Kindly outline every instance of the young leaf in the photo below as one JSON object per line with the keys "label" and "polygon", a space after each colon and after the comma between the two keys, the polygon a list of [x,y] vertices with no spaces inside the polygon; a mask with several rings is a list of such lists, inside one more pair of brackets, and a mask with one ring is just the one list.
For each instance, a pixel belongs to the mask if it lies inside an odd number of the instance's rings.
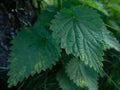
{"label": "young leaf", "polygon": [[8,75],[10,76],[8,80],[9,86],[10,88],[12,85],[16,85],[19,81],[21,81],[25,78],[26,78],[31,75],[33,75],[37,72],[39,73],[42,71],[40,70],[45,70],[49,68],[52,68],[52,65],[55,64],[58,59],[60,55],[60,51],[59,47],[52,38],[49,38],[49,40],[45,38],[42,38],[36,31],[31,28],[22,28],[22,29],[13,40],[12,43],[13,45],[11,49],[12,50],[11,55],[11,57],[10,62]]}
{"label": "young leaf", "polygon": [[66,49],[67,54],[72,54],[77,57],[80,57],[82,61],[83,61],[87,64],[89,64],[89,66],[94,68],[97,72],[102,73],[103,69],[102,70],[102,65],[103,57],[102,59],[103,53],[103,45],[100,43],[103,43],[103,38],[102,31],[101,29],[104,25],[98,14],[93,10],[86,7],[74,7],[76,8],[69,9],[65,9],[60,12],[56,15],[54,20],[52,20],[51,30],[53,31],[53,38],[55,38],[60,44],[61,42],[61,47]]}
{"label": "young leaf", "polygon": [[82,90],[82,88],[76,86],[76,84],[74,84],[72,80],[69,79],[69,76],[68,78],[64,70],[60,70],[57,74],[56,78],[59,83],[61,89],[62,87],[62,90]]}
{"label": "young leaf", "polygon": [[91,90],[98,90],[97,81],[97,76],[98,78],[97,72],[92,69],[88,66],[83,63],[83,62],[79,60],[74,58],[75,59],[73,59],[67,64],[66,68],[66,72],[67,74],[70,78],[72,80],[76,83],[77,86],[86,87],[90,88],[88,89]]}

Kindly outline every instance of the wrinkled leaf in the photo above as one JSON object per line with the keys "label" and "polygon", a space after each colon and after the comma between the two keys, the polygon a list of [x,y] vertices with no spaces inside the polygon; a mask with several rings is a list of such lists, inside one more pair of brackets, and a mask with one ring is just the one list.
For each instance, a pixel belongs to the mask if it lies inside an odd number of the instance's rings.
{"label": "wrinkled leaf", "polygon": [[64,71],[65,70],[60,70],[58,73],[56,78],[59,83],[60,88],[62,88],[62,90],[82,90],[82,87],[81,89],[74,84],[76,83],[73,83],[73,81],[69,79],[69,78]]}
{"label": "wrinkled leaf", "polygon": [[75,59],[73,59],[67,64],[66,68],[66,72],[67,74],[70,78],[70,79],[74,81],[74,84],[75,82],[77,86],[86,87],[90,88],[88,89],[91,90],[98,90],[97,80],[98,74],[97,76],[97,72],[96,72],[88,66],[83,63],[83,62],[79,60],[74,58]]}
{"label": "wrinkled leaf", "polygon": [[52,38],[49,38],[49,40],[46,38],[44,37],[43,39],[34,29],[30,28],[22,28],[21,30],[13,40],[12,42],[13,46],[12,45],[11,50],[12,50],[11,55],[9,69],[8,75],[10,76],[8,80],[9,86],[10,87],[17,84],[18,82],[24,80],[22,79],[26,78],[31,75],[34,75],[36,72],[39,73],[42,71],[40,70],[45,70],[49,68],[52,68],[52,65],[56,64],[60,55],[60,51],[59,47]]}
{"label": "wrinkled leaf", "polygon": [[86,7],[74,7],[76,8],[68,9],[64,9],[59,13],[56,15],[54,20],[52,20],[51,30],[53,31],[53,38],[55,38],[60,44],[61,42],[61,48],[64,48],[66,50],[67,54],[72,54],[77,57],[80,57],[83,62],[84,60],[85,64],[89,64],[89,66],[94,68],[97,72],[102,73],[102,66],[103,57],[102,59],[103,53],[103,47],[102,42],[103,44],[103,37],[101,28],[102,29],[107,29],[102,27],[104,27],[104,25],[98,14],[93,10]]}

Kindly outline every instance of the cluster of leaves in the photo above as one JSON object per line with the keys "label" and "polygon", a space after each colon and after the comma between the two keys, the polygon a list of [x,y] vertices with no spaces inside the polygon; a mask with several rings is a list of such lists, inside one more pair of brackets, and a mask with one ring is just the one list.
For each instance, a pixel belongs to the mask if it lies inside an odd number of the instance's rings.
{"label": "cluster of leaves", "polygon": [[[112,48],[119,52],[120,50],[120,46],[119,41],[115,38],[113,33],[118,34],[120,31],[113,26],[109,24],[110,28],[109,26],[107,30],[106,23],[111,20],[107,19],[105,20],[104,18],[109,17],[109,13],[106,9],[108,5],[110,9],[115,9],[107,4],[103,0],[98,1],[88,0],[55,0],[51,1],[44,0],[40,3],[39,0],[33,0],[33,5],[41,11],[34,25],[27,27],[22,27],[15,37],[12,41],[13,46],[11,48],[12,51],[10,55],[11,57],[9,61],[10,62],[8,76],[9,74],[8,84],[9,82],[9,87],[17,85],[17,83],[22,81],[32,75],[38,74],[40,81],[42,77],[49,74],[45,72],[56,71],[53,76],[57,78],[50,77],[58,81],[59,85],[62,90],[87,90],[85,89],[94,90],[98,90],[98,81],[99,77],[107,76],[103,69],[103,62],[109,57],[103,57],[107,54],[103,52],[108,50],[108,49]],[[112,81],[111,77],[112,79],[117,77],[112,77],[118,65],[113,65],[114,69],[110,73],[108,82]],[[43,87],[41,82],[39,82],[40,86],[37,84],[38,88],[33,86],[34,89],[39,88],[39,89],[45,87],[49,86],[46,81],[48,77],[46,77]],[[118,84],[115,84],[116,88],[120,88]],[[39,5],[43,5],[42,6],[41,10]],[[34,81],[37,78],[33,78]],[[60,89],[56,87],[56,90]],[[120,83],[119,79],[117,82]],[[54,73],[49,73],[50,75]],[[104,21],[101,19],[102,17]],[[57,4],[58,1],[58,6]],[[107,5],[105,6],[102,5]],[[113,51],[108,51],[111,52]]]}

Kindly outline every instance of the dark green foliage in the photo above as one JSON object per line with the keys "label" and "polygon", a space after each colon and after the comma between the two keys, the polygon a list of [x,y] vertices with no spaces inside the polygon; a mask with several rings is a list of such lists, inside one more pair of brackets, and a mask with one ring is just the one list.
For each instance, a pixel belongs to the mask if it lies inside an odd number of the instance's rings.
{"label": "dark green foliage", "polygon": [[[106,26],[106,20],[103,21],[104,18],[100,17],[101,14],[104,17],[109,17],[108,12],[105,7],[100,6],[103,2],[98,0],[98,2],[91,0],[85,0],[83,3],[83,0],[77,0],[71,1],[75,4],[68,4],[67,8],[64,8],[64,4],[70,2],[67,0],[61,2],[61,0],[58,0],[58,9],[53,6],[57,6],[55,1],[50,0],[49,2],[42,0],[45,2],[42,2],[43,6],[39,16],[38,16],[37,20],[33,26],[29,27],[22,27],[12,41],[13,46],[11,48],[9,71],[8,73],[9,77],[8,81],[9,87],[17,85],[18,82],[27,81],[23,79],[34,75],[37,73],[40,81],[45,81],[45,85],[37,85],[43,83],[39,82],[34,86],[36,79],[31,77],[31,83],[25,89],[34,88],[35,90],[42,89],[46,90],[46,84],[50,90],[50,85],[46,81],[48,77],[51,82],[51,80],[48,75],[49,72],[51,72],[51,78],[53,78],[53,82],[59,81],[58,82],[55,89],[56,90],[60,89],[57,87],[58,83],[62,90],[98,90],[98,80],[100,76],[107,76],[106,82],[110,84],[109,85],[113,84],[117,88],[119,88],[120,78],[114,76],[116,73],[116,69],[120,69],[118,67],[120,62],[118,61],[114,62],[114,65],[111,65],[112,70],[110,71],[105,68],[106,64],[106,59],[109,59],[104,51],[108,52],[107,50],[111,48],[115,49],[118,54],[120,50],[120,46],[119,42],[114,35],[117,31],[111,30],[114,29]],[[38,8],[36,0],[33,0],[36,9]],[[48,8],[48,3],[52,5],[53,8]],[[84,2],[87,5],[82,6]],[[75,2],[79,2],[79,6],[77,3]],[[27,84],[23,84],[24,87]],[[114,78],[115,82],[112,80]],[[54,68],[52,68],[53,66],[54,64]],[[44,76],[44,80],[42,79]],[[99,12],[98,14],[97,9]],[[103,67],[105,70],[104,72]],[[109,29],[110,28],[110,30],[106,30]],[[51,71],[56,71],[54,72]]]}
{"label": "dark green foliage", "polygon": [[78,59],[74,58],[70,61],[69,62],[66,67],[66,72],[68,76],[69,76],[72,81],[73,79],[74,84],[75,82],[77,86],[84,87],[88,87],[89,89],[90,90],[97,90],[98,88],[97,84],[97,80],[98,76],[96,71],[93,70],[93,69],[86,65],[81,61]]}
{"label": "dark green foliage", "polygon": [[58,71],[56,78],[58,81],[61,89],[62,87],[62,90],[80,90],[78,89],[85,90],[83,89],[79,87],[78,88],[76,84],[75,86],[75,82],[74,84],[72,80],[70,80],[70,79],[65,72],[65,70],[64,69],[60,69],[62,70]]}
{"label": "dark green foliage", "polygon": [[[55,64],[58,59],[60,56],[60,49],[59,47],[51,37],[50,38],[48,33],[48,35],[49,39],[44,37],[44,38],[41,37],[39,33],[37,33],[34,29],[30,28],[22,28],[22,31],[18,33],[16,37],[12,42],[12,43],[16,43],[12,48],[11,46],[12,51],[11,56],[12,56],[10,60],[11,60],[9,67],[10,71],[9,71],[8,75],[10,75],[10,77],[8,81],[9,85],[9,86],[14,85],[16,85],[18,81],[22,81],[25,77],[27,78],[30,74],[33,75],[37,72],[39,73],[42,71],[40,70],[45,70],[49,68],[51,69],[53,64]],[[47,29],[46,32],[47,34]],[[42,30],[44,30],[43,28]],[[26,55],[27,54],[29,55]],[[16,73],[17,72],[19,73]]]}

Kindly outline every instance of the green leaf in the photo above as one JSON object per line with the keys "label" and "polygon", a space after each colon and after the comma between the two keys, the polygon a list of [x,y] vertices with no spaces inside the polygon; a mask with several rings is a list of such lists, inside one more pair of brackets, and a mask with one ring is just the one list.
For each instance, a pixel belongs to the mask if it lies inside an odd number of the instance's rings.
{"label": "green leaf", "polygon": [[108,13],[103,4],[98,1],[94,0],[78,0],[81,1],[83,3],[85,3],[91,7],[96,9],[108,16]]}
{"label": "green leaf", "polygon": [[49,27],[50,21],[54,16],[56,13],[55,11],[51,11],[51,12],[46,10],[42,10],[39,16],[38,17],[37,21],[36,22],[33,27],[33,28],[37,28],[41,27],[46,26],[48,25]]}
{"label": "green leaf", "polygon": [[44,2],[45,2],[49,5],[57,5],[57,0],[44,0]]}
{"label": "green leaf", "polygon": [[120,5],[118,4],[114,4],[110,3],[109,2],[108,7],[115,11],[120,12]]}
{"label": "green leaf", "polygon": [[63,68],[62,70],[60,70],[57,74],[56,78],[59,83],[60,88],[62,88],[62,90],[82,90],[82,88],[76,86],[76,84],[74,84],[72,80],[70,80],[68,76],[66,74]]}
{"label": "green leaf", "polygon": [[101,30],[104,25],[98,14],[93,10],[89,8],[85,7],[74,7],[76,8],[68,9],[64,9],[56,15],[54,20],[52,20],[52,24],[51,27],[50,27],[53,32],[53,38],[55,38],[60,44],[61,42],[61,48],[63,48],[65,49],[67,54],[72,54],[77,57],[80,57],[82,61],[83,61],[91,67],[92,67],[98,72],[102,74],[103,69],[102,68],[103,64],[102,66],[103,57],[102,59],[103,53],[103,45],[100,43],[103,43],[103,39],[102,30]]}
{"label": "green leaf", "polygon": [[[41,10],[45,10],[51,12],[49,13],[56,12],[57,12],[58,8],[56,6],[52,5],[49,5],[47,6]],[[49,16],[49,15],[48,14],[48,16]]]}
{"label": "green leaf", "polygon": [[118,0],[110,0],[111,3],[120,3],[120,1]]}
{"label": "green leaf", "polygon": [[75,58],[74,58],[70,61],[69,62],[66,66],[66,71],[67,75],[71,78],[70,79],[74,81],[74,84],[75,82],[77,86],[86,87],[90,88],[88,89],[91,90],[98,90],[97,81],[97,76],[98,78],[97,72],[92,69],[88,66],[86,65],[81,61]]}
{"label": "green leaf", "polygon": [[113,20],[108,19],[107,22],[107,26],[112,29],[113,32],[118,33],[120,34],[120,28],[117,22]]}
{"label": "green leaf", "polygon": [[22,79],[26,78],[31,75],[34,75],[36,72],[39,73],[42,71],[40,70],[45,70],[49,68],[51,69],[52,67],[52,65],[56,64],[57,61],[60,56],[60,50],[58,44],[57,45],[53,39],[49,37],[49,41],[47,38],[42,38],[34,29],[30,28],[22,28],[20,32],[18,32],[16,37],[14,38],[12,42],[13,46],[12,45],[11,50],[12,50],[11,55],[9,69],[8,75],[10,76],[8,80],[9,86],[10,87],[17,84],[18,82],[24,80]]}
{"label": "green leaf", "polygon": [[106,48],[113,48],[118,51],[120,51],[120,44],[116,38],[114,37],[113,33],[107,30],[103,30],[103,35],[106,46]]}
{"label": "green leaf", "polygon": [[35,8],[38,8],[38,0],[32,0],[32,3]]}
{"label": "green leaf", "polygon": [[[49,36],[51,36],[49,35],[52,32],[48,29],[50,25],[50,22],[51,20],[54,16],[56,14],[56,11],[42,10],[36,21],[37,20],[33,26],[33,29],[35,29],[40,36],[44,38],[45,37],[49,39]],[[47,28],[47,29],[46,28]]]}

